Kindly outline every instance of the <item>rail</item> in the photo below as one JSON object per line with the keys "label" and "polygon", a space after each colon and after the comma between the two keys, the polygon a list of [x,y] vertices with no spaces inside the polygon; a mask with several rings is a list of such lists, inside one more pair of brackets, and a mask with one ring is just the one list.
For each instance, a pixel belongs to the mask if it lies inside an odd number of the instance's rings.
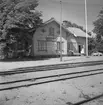
{"label": "rail", "polygon": [[7,75],[19,74],[23,73],[36,72],[45,71],[56,70],[69,68],[73,68],[87,66],[99,65],[103,64],[103,61],[92,61],[88,62],[85,62],[71,63],[60,64],[50,65],[41,66],[31,67],[26,67],[14,69],[7,71],[0,71],[0,76]]}
{"label": "rail", "polygon": [[[31,86],[36,85],[43,84],[47,83],[60,81],[72,79],[83,77],[85,77],[95,75],[99,75],[97,74],[102,75],[103,73],[103,69],[98,69],[94,70],[85,71],[70,73],[60,74],[45,76],[41,77],[43,76],[35,78],[32,78],[26,79],[14,81],[4,82],[0,83],[0,91],[7,90],[15,89],[18,88]],[[7,87],[6,88],[2,88],[2,86],[3,84],[3,87]],[[6,86],[9,84],[11,86]]]}

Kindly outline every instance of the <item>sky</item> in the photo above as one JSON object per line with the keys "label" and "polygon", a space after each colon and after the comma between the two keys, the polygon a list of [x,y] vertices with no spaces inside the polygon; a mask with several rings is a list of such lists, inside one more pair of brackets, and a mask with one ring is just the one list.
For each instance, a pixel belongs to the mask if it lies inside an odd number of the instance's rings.
{"label": "sky", "polygon": [[[77,24],[84,27],[85,29],[85,0],[62,0],[62,21],[65,20],[67,20]],[[52,17],[53,17],[58,21],[60,22],[60,8],[61,8],[60,4],[60,0],[39,0],[39,7],[38,5],[37,10],[42,11],[42,15],[43,21],[47,21],[48,20]],[[92,31],[94,27],[93,25],[93,21],[94,21],[99,17],[96,17],[100,14],[99,13],[103,6],[103,0],[87,0],[87,21],[88,31]]]}

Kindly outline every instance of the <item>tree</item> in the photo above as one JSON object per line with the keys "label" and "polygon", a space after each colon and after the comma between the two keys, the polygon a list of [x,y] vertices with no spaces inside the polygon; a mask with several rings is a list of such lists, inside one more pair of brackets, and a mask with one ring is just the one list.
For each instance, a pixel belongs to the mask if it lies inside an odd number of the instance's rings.
{"label": "tree", "polygon": [[63,24],[65,28],[72,27],[73,27],[72,22],[65,20],[62,22],[65,24]]}
{"label": "tree", "polygon": [[1,37],[0,41],[4,43],[4,39],[5,40],[6,46],[4,49],[4,51],[7,56],[12,52],[13,55],[15,55],[15,57],[20,57],[20,53],[22,53],[21,56],[25,56],[27,51],[28,52],[29,52],[27,55],[28,56],[30,55],[30,50],[32,45],[32,41],[33,35],[38,27],[42,24],[42,19],[40,17],[42,16],[40,12],[35,9],[38,5],[38,1],[36,0],[1,0],[0,3],[0,39]]}
{"label": "tree", "polygon": [[88,52],[90,56],[91,54],[92,53],[96,51],[96,43],[97,45],[95,38],[88,38]]}
{"label": "tree", "polygon": [[103,52],[102,48],[103,50],[103,7],[102,9],[99,13],[98,18],[97,20],[93,22],[94,27],[93,32],[96,33],[96,38],[97,46],[96,44],[97,50],[101,51],[99,50],[102,50]]}

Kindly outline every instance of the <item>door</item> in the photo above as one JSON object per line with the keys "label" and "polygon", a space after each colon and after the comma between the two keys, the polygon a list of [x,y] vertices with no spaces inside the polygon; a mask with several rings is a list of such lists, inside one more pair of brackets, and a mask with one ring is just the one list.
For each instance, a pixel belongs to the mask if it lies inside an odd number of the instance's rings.
{"label": "door", "polygon": [[78,52],[81,53],[82,46],[80,45],[78,45]]}

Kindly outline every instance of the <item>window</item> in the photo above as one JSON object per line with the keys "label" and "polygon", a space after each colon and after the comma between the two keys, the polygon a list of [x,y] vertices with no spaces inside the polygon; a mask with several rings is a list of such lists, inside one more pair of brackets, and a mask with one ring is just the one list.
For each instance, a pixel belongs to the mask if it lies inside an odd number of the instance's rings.
{"label": "window", "polygon": [[60,50],[60,42],[57,42],[57,50]]}
{"label": "window", "polygon": [[73,43],[72,42],[68,42],[67,47],[68,50],[73,50]]}
{"label": "window", "polygon": [[[60,47],[60,42],[57,42],[57,49],[59,52],[61,48]],[[62,51],[63,49],[64,45],[63,47],[64,42],[62,42]]]}
{"label": "window", "polygon": [[74,50],[75,46],[77,46],[77,43],[75,42],[68,42],[67,47],[68,50]]}
{"label": "window", "polygon": [[50,27],[49,30],[49,34],[50,36],[54,36],[54,28]]}
{"label": "window", "polygon": [[47,42],[44,40],[38,40],[38,51],[47,51]]}

